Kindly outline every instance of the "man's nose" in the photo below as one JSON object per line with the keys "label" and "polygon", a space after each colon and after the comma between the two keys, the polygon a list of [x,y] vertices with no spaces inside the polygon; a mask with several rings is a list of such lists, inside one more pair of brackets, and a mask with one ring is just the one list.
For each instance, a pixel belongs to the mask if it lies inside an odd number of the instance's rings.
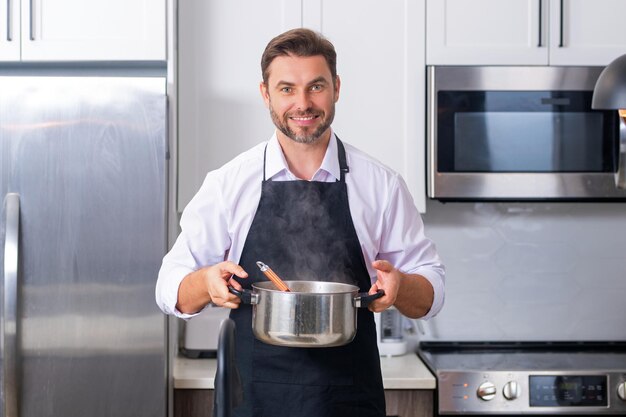
{"label": "man's nose", "polygon": [[296,96],[296,105],[297,109],[303,111],[309,109],[311,106],[311,99],[310,95],[308,91],[301,91],[303,92],[299,92]]}

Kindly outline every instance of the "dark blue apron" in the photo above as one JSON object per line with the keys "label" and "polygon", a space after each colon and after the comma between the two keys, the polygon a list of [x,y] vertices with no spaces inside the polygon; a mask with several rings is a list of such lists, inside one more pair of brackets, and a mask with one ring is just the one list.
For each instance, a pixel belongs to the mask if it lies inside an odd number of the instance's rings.
{"label": "dark blue apron", "polygon": [[[252,312],[250,304],[241,304],[239,308],[231,311],[230,317],[237,323],[236,358],[244,389],[244,403],[232,411],[235,416],[288,417],[385,417],[385,404],[373,313],[365,308],[358,308],[357,331],[354,341],[344,346],[327,348],[294,348],[269,345],[255,339],[251,327]],[[248,279],[237,279],[244,288],[249,289],[254,282],[267,280],[255,263],[261,261],[267,264],[284,280],[310,280],[343,282],[359,286],[361,292],[368,292],[372,285],[350,213],[345,176],[348,171],[343,144],[337,139],[341,172],[341,179],[335,182],[291,181],[270,181],[265,179],[265,155],[261,198],[241,255],[240,264],[249,274]]]}

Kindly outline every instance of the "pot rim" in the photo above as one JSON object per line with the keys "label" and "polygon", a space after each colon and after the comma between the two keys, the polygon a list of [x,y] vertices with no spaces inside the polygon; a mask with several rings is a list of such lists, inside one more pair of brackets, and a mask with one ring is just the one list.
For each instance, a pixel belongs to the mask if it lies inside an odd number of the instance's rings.
{"label": "pot rim", "polygon": [[327,295],[356,294],[360,290],[358,286],[351,284],[328,281],[318,281],[304,280],[300,281],[296,280],[284,281],[287,286],[291,288],[294,285],[289,284],[305,283],[318,284],[330,284],[345,288],[345,290],[335,291],[314,292],[304,291],[296,291],[292,290],[288,292],[277,289],[271,281],[265,281],[253,283],[252,288],[260,291],[264,291],[280,293],[287,295],[291,294],[296,295],[312,296]]}

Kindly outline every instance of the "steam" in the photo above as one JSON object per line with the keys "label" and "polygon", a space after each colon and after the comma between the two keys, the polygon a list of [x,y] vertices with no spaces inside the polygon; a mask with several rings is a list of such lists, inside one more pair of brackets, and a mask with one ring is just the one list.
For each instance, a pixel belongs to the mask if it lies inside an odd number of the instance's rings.
{"label": "steam", "polygon": [[[262,246],[258,251],[265,259],[258,259],[268,264],[280,278],[286,281],[295,280],[308,280],[347,283],[358,285],[355,271],[357,267],[349,255],[348,241],[344,236],[337,234],[338,227],[343,228],[351,225],[349,214],[342,210],[337,195],[343,191],[338,183],[319,183],[304,181],[290,181],[278,183],[267,182],[264,186],[264,198],[269,202],[274,202],[274,209],[270,218],[258,218],[258,222],[271,222],[266,224],[260,223],[261,230],[269,231],[262,240]],[[353,244],[360,250],[358,242]]]}

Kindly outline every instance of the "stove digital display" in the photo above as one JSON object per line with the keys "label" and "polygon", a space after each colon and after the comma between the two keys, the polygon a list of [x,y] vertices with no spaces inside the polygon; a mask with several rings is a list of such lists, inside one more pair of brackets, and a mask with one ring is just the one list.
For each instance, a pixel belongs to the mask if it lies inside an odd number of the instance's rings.
{"label": "stove digital display", "polygon": [[544,376],[532,375],[529,377],[530,391],[530,407],[548,407],[607,406],[607,379],[606,375],[556,375]]}

